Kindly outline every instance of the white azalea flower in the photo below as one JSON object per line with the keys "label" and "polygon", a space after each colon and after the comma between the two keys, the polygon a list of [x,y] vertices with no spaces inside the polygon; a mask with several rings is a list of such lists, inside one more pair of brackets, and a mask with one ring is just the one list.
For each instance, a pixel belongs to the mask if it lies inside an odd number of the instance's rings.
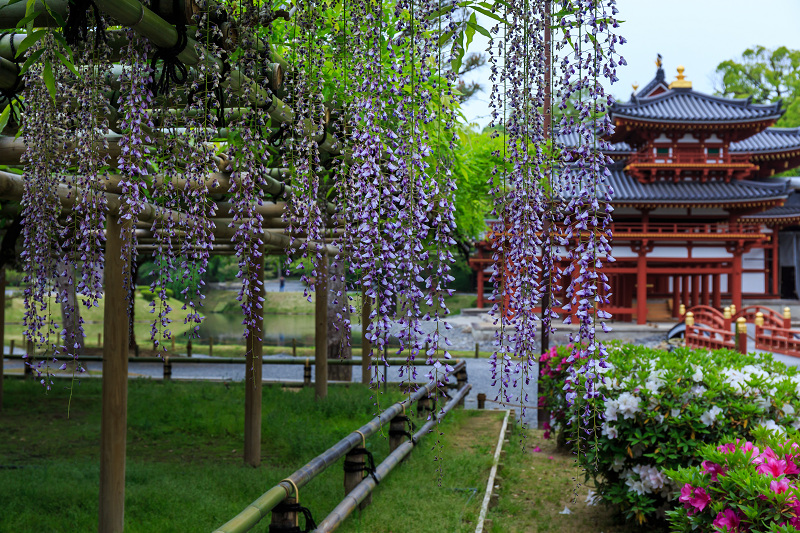
{"label": "white azalea flower", "polygon": [[617,400],[619,407],[619,412],[623,414],[624,419],[632,419],[636,413],[641,411],[640,406],[641,401],[639,397],[629,392],[623,392]]}
{"label": "white azalea flower", "polygon": [[702,381],[704,377],[702,369],[698,366],[693,364],[693,368],[695,368],[695,372],[692,376],[692,380],[696,382],[700,382]]}
{"label": "white azalea flower", "polygon": [[701,422],[706,426],[712,426],[714,423],[718,415],[722,413],[722,409],[717,406],[714,406],[700,417]]}

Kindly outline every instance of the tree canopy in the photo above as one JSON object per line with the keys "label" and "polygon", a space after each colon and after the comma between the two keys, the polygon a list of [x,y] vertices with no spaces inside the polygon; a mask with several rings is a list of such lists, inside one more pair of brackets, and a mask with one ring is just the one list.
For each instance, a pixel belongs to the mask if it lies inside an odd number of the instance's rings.
{"label": "tree canopy", "polygon": [[718,76],[715,89],[717,93],[724,96],[740,98],[752,97],[754,103],[770,103],[782,99],[786,112],[775,125],[781,127],[789,127],[800,126],[800,62],[800,50],[793,50],[783,46],[772,50],[761,46],[745,49],[740,59],[723,61],[717,67],[716,72]]}

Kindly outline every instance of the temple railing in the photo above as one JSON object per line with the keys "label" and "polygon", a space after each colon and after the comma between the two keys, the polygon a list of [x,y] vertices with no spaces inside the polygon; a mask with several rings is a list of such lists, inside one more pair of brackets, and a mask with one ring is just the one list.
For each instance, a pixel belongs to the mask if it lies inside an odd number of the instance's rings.
{"label": "temple railing", "polygon": [[749,154],[735,154],[727,153],[721,156],[711,154],[678,152],[672,155],[662,154],[653,154],[650,150],[643,152],[638,152],[631,155],[626,163],[636,165],[660,165],[664,164],[679,165],[752,165]]}
{"label": "temple railing", "polygon": [[623,233],[689,234],[760,234],[760,226],[753,224],[709,223],[676,223],[650,222],[646,224],[642,222],[616,222],[612,223],[612,234]]}

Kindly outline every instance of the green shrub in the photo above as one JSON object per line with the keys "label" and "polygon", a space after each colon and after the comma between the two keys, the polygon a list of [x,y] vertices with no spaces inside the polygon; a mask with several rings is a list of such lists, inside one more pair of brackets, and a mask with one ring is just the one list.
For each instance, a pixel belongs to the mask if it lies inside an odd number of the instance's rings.
{"label": "green shrub", "polygon": [[541,393],[551,410],[554,429],[575,435],[570,423],[582,415],[595,430],[593,436],[582,434],[580,460],[594,483],[601,501],[623,512],[626,518],[653,524],[676,504],[677,486],[666,476],[666,471],[699,465],[702,460],[702,447],[724,441],[752,438],[753,429],[758,426],[770,428],[800,427],[795,411],[800,413],[800,401],[797,397],[800,379],[795,368],[789,368],[769,356],[745,355],[726,350],[711,352],[699,350],[680,349],[670,353],[634,345],[610,345],[608,361],[610,368],[604,372],[605,383],[599,386],[600,397],[585,400],[579,395],[575,406],[567,406],[562,389],[569,366],[586,361],[567,362],[571,351],[565,347],[559,349],[556,356],[545,356],[540,369],[542,374]]}
{"label": "green shrub", "polygon": [[762,428],[754,431],[756,442],[736,440],[717,446],[706,446],[700,451],[701,465],[668,472],[669,477],[680,487],[680,508],[667,512],[672,531],[683,533],[714,531],[730,533],[745,531],[797,531],[800,527],[800,490],[798,486],[799,469],[796,463],[800,450],[797,434],[793,432],[789,439],[779,433]]}

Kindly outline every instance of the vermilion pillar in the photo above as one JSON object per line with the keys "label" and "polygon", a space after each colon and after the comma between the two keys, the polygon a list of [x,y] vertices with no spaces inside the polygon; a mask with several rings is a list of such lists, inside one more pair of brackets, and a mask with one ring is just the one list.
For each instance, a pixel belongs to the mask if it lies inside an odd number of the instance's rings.
{"label": "vermilion pillar", "polygon": [[701,274],[701,301],[702,305],[709,306],[709,297],[708,278],[708,274]]}
{"label": "vermilion pillar", "polygon": [[692,295],[691,306],[693,307],[700,304],[700,300],[699,296],[700,292],[700,275],[692,275]]}
{"label": "vermilion pillar", "polygon": [[484,308],[484,284],[485,282],[484,277],[483,264],[478,262],[477,281],[477,308]]}
{"label": "vermilion pillar", "polygon": [[689,284],[690,286],[689,280],[690,278],[687,274],[682,277],[681,289],[682,287],[682,303],[686,304],[687,310],[691,307],[689,299]]}
{"label": "vermilion pillar", "polygon": [[646,324],[647,318],[646,273],[646,252],[639,252],[637,259],[637,324]]}
{"label": "vermilion pillar", "polygon": [[720,284],[721,274],[717,273],[712,275],[713,291],[713,302],[712,304],[715,309],[721,309],[721,289]]}
{"label": "vermilion pillar", "polygon": [[736,306],[737,312],[742,309],[742,252],[738,250],[733,253],[733,264],[731,280],[731,285],[732,303]]}
{"label": "vermilion pillar", "polygon": [[680,293],[680,276],[672,276],[672,304],[672,316],[676,318],[679,317]]}

